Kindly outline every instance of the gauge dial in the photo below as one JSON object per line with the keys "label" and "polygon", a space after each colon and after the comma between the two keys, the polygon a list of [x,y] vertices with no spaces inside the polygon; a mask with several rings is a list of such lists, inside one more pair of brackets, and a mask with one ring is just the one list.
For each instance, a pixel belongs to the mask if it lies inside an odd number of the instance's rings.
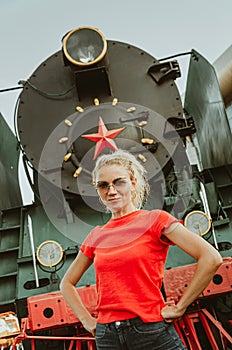
{"label": "gauge dial", "polygon": [[63,256],[63,250],[61,246],[58,242],[51,240],[47,240],[43,242],[42,242],[38,248],[37,249],[36,255],[38,260],[41,265],[48,267],[52,267],[57,265],[62,260]]}
{"label": "gauge dial", "polygon": [[205,213],[202,211],[196,210],[191,212],[185,217],[184,221],[184,225],[192,232],[201,236],[205,235],[210,229],[211,225],[211,218]]}

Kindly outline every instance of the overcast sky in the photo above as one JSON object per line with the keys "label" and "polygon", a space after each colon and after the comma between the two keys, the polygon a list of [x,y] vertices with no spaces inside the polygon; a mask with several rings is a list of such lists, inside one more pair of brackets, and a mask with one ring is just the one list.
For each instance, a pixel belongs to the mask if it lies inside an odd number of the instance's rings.
{"label": "overcast sky", "polygon": [[[152,0],[118,0],[114,1],[108,0],[85,0],[0,0],[0,24],[1,46],[0,89],[8,88],[17,86],[19,80],[26,80],[42,62],[55,52],[61,49],[61,40],[64,34],[75,28],[88,25],[99,29],[104,35],[106,39],[126,42],[144,50],[158,59],[183,52],[187,52],[194,48],[212,63],[232,44],[231,24],[232,18],[232,0],[168,0],[164,1]],[[13,130],[13,113],[16,100],[19,94],[19,89],[14,92],[0,93],[0,111]],[[185,83],[187,71],[188,57],[178,59],[183,77],[179,79],[178,85],[183,94]]]}

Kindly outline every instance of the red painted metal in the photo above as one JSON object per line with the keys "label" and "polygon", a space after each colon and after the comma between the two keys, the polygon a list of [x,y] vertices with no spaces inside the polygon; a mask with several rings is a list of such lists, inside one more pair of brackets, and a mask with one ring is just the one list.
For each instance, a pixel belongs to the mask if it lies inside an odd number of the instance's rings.
{"label": "red painted metal", "polygon": [[227,292],[231,292],[232,288],[232,258],[223,258],[223,263],[219,268],[214,276],[212,280],[207,287],[203,292],[203,296],[213,295]]}
{"label": "red painted metal", "polygon": [[[189,284],[194,274],[196,268],[196,264],[192,264],[174,268],[173,269],[165,270],[164,279],[164,287],[167,299],[178,301],[185,291]],[[203,297],[227,292],[231,292],[232,280],[232,258],[223,258],[223,264],[219,268],[214,276],[212,280],[207,287],[199,297]]]}
{"label": "red painted metal", "polygon": [[[232,337],[225,331],[220,323],[205,309],[201,309],[188,312],[181,318],[175,321],[174,322],[175,327],[184,345],[190,350],[204,350],[201,345],[199,337],[197,333],[195,325],[199,323],[204,330],[207,337],[212,350],[219,350],[216,337],[208,321],[209,319],[213,324],[221,333],[222,337],[225,341],[224,342],[232,343]],[[64,341],[70,341],[68,350],[76,349],[77,350],[82,350],[82,344],[85,343],[88,350],[96,350],[95,339],[91,336],[86,334],[82,336],[78,335],[71,336],[50,336],[34,334],[31,331],[29,325],[29,319],[22,319],[21,333],[15,338],[12,350],[16,350],[16,346],[22,342],[22,341],[27,339],[31,341],[31,350],[36,350],[35,340]],[[78,328],[76,328],[77,332],[78,334]]]}
{"label": "red painted metal", "polygon": [[[29,297],[27,301],[28,305],[28,314],[29,326],[31,331],[36,331],[56,327],[75,324],[79,322],[79,321],[70,308],[66,303],[61,293],[59,292],[55,292],[53,293],[45,294]],[[81,287],[77,288],[77,292],[78,292],[83,302],[89,311],[92,315],[96,315],[97,294],[95,285],[85,287]]]}
{"label": "red painted metal", "polygon": [[[216,320],[206,309],[202,309],[202,312],[206,315],[208,319],[213,322],[213,323],[219,330],[223,335],[229,342],[231,345],[232,343],[232,338],[225,330],[222,326],[221,323]],[[232,325],[232,320],[231,323]]]}
{"label": "red painted metal", "polygon": [[29,324],[29,319],[27,318],[23,318],[25,319],[22,319],[21,329],[21,333],[14,339],[14,342],[12,346],[12,350],[16,350],[17,349],[17,345],[22,343],[25,340],[30,340],[31,342],[31,350],[36,350],[35,340],[58,341],[56,340],[65,341],[70,341],[69,347],[68,350],[72,350],[74,345],[76,350],[80,350],[82,349],[82,345],[84,342],[87,347],[87,350],[96,350],[95,339],[95,338],[89,335],[77,336],[79,335],[73,336],[57,336],[37,335],[33,334],[30,329]]}
{"label": "red painted metal", "polygon": [[[31,350],[36,350],[35,340],[47,340],[51,341],[55,340],[66,341],[70,341],[68,350],[81,350],[84,341],[88,350],[96,350],[95,340],[90,334],[86,332],[81,324],[64,300],[61,292],[52,293],[34,296],[28,298],[28,318],[22,320],[21,332],[15,339],[12,350],[16,350],[16,345],[28,338],[31,342]],[[198,301],[191,307],[195,309],[187,312],[182,318],[174,321],[175,327],[185,346],[190,350],[204,350],[201,345],[196,328],[197,323],[203,329],[213,350],[218,350],[217,340],[214,333],[216,328],[221,336],[223,342],[232,342],[232,338],[225,330],[219,322],[205,309],[201,309]],[[195,271],[195,264],[192,265],[180,267],[165,271],[164,283],[166,295],[168,300],[176,301],[180,298],[190,281]],[[231,290],[232,281],[231,278],[232,259],[226,257],[215,275],[213,280],[200,296],[200,298],[210,295],[227,292]],[[79,287],[77,290],[84,304],[92,315],[96,316],[97,293],[95,285],[85,287]],[[68,336],[60,336],[59,331],[64,326],[70,325],[74,326],[76,332],[72,337]],[[42,335],[42,331],[48,329],[52,331],[50,336],[46,336]],[[212,330],[212,323],[214,327]]]}
{"label": "red painted metal", "polygon": [[217,343],[217,338],[212,329],[208,320],[210,320],[214,326],[220,333],[222,338],[222,342],[224,343],[228,342],[228,344],[232,344],[232,338],[225,330],[222,326],[220,322],[219,322],[210,314],[208,310],[204,309],[194,310],[195,311],[188,312],[180,319],[174,321],[174,325],[185,346],[191,350],[204,350],[202,347],[195,327],[196,323],[200,323],[200,324],[206,335],[212,350],[219,350],[219,347]]}

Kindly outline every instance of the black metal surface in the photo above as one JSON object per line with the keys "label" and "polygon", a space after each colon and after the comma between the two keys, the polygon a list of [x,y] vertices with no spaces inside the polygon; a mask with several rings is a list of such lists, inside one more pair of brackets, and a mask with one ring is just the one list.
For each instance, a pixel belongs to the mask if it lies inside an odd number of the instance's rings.
{"label": "black metal surface", "polygon": [[232,142],[232,136],[225,109],[214,68],[208,61],[197,52],[193,50],[189,68],[184,107],[188,115],[189,115],[194,119],[196,130],[197,139],[199,144],[201,161],[203,169],[213,168],[228,164],[232,164],[232,154],[231,150]]}
{"label": "black metal surface", "polygon": [[[44,146],[50,136],[59,125],[66,119],[72,118],[76,107],[80,105],[85,108],[93,106],[94,89],[91,87],[88,97],[86,93],[80,102],[78,95],[78,81],[70,68],[64,66],[61,52],[60,51],[43,62],[31,76],[20,97],[20,102],[18,112],[18,125],[20,140],[28,158],[35,168],[38,169],[40,157]],[[111,96],[107,89],[98,95],[99,91],[96,84],[96,97],[100,99],[100,103],[110,102],[114,96],[121,102],[126,102],[132,105],[135,103],[143,108],[145,106],[155,112],[160,114],[165,118],[172,116],[182,116],[182,107],[178,91],[171,78],[166,80],[161,87],[157,85],[153,79],[148,74],[149,67],[156,62],[155,58],[135,47],[122,43],[108,41],[108,75],[110,84]],[[83,133],[90,130],[91,124],[86,120],[86,127],[82,127]],[[121,124],[120,120],[124,115],[119,112],[114,122]],[[108,118],[105,122],[112,122],[111,112],[109,112]],[[92,128],[96,126],[96,122],[93,117]],[[80,118],[78,112],[74,118]],[[83,149],[82,156],[87,149]],[[139,142],[136,135],[135,141]]]}

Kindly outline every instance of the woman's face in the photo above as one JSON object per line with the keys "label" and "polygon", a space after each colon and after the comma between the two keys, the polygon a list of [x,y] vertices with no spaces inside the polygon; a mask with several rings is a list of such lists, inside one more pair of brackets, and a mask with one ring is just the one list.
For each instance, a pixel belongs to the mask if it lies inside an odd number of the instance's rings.
{"label": "woman's face", "polygon": [[136,209],[133,203],[132,198],[134,192],[135,194],[135,188],[136,180],[131,180],[128,171],[123,166],[117,165],[108,165],[100,168],[97,173],[96,180],[96,187],[101,200],[106,207],[111,211],[113,217],[119,217],[126,214],[130,213]]}

